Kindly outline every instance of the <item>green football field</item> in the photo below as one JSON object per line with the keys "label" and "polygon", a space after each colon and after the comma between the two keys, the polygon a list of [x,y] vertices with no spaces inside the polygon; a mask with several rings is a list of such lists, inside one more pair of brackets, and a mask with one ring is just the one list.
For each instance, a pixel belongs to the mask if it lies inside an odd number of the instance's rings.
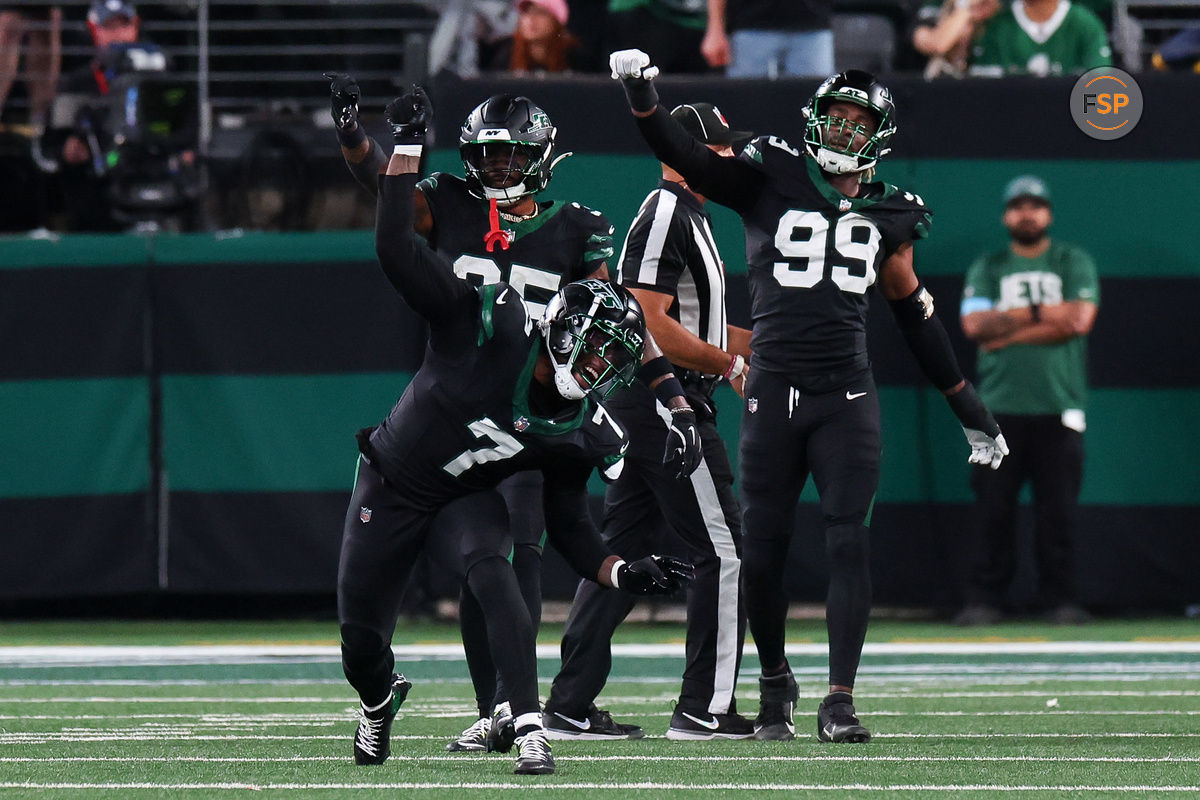
{"label": "green football field", "polygon": [[[333,623],[0,623],[0,797],[283,797],[461,798],[529,794],[533,798],[894,797],[1200,797],[1200,625],[1186,620],[1105,621],[1069,630],[1015,623],[970,633],[930,623],[885,622],[872,625],[857,688],[859,713],[876,736],[869,745],[820,745],[815,738],[815,707],[822,693],[826,660],[820,621],[793,621],[789,657],[801,686],[796,742],[671,742],[664,738],[682,662],[681,627],[669,625],[626,625],[619,634],[613,677],[600,702],[619,719],[643,724],[648,738],[625,743],[554,742],[558,771],[554,776],[514,776],[512,754],[460,755],[445,752],[444,744],[474,719],[472,694],[454,627],[426,624],[406,627],[397,638],[398,668],[416,683],[393,731],[393,756],[383,767],[357,768],[350,759],[354,698],[340,675]],[[752,715],[757,707],[756,660],[749,644],[739,687],[742,712]],[[545,627],[539,648],[543,697],[556,665],[556,626]]]}

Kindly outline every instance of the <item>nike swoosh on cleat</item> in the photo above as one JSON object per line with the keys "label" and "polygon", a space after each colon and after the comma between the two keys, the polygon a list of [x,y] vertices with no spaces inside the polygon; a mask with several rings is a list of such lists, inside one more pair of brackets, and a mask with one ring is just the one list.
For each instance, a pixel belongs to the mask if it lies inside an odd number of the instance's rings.
{"label": "nike swoosh on cleat", "polygon": [[852,393],[848,390],[845,395],[847,400],[853,400],[866,395],[866,392]]}
{"label": "nike swoosh on cleat", "polygon": [[711,720],[702,720],[686,712],[681,712],[683,716],[684,716],[705,728],[712,730],[716,730],[719,726],[719,721],[715,718]]}
{"label": "nike swoosh on cleat", "polygon": [[591,727],[590,719],[586,719],[582,721],[574,719],[555,711],[555,716],[567,722],[581,730],[589,730]]}
{"label": "nike swoosh on cleat", "polygon": [[824,727],[824,732],[828,738],[832,740],[837,726],[833,723],[829,723]]}

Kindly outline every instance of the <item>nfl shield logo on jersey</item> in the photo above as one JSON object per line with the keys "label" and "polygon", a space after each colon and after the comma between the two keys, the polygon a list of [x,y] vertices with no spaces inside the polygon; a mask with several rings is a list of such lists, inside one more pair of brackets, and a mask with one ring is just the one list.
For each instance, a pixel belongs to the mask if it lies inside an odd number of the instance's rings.
{"label": "nfl shield logo on jersey", "polygon": [[362,523],[369,523],[372,517],[372,509],[364,506],[360,508],[359,518]]}
{"label": "nfl shield logo on jersey", "polygon": [[523,432],[529,427],[530,423],[529,419],[525,416],[521,416],[514,421],[514,429],[518,432]]}
{"label": "nfl shield logo on jersey", "polygon": [[844,212],[850,210],[853,204],[847,199],[841,199],[839,202],[839,211]]}
{"label": "nfl shield logo on jersey", "polygon": [[748,412],[752,414],[757,412],[758,408],[758,399],[753,397],[747,399],[747,408]]}

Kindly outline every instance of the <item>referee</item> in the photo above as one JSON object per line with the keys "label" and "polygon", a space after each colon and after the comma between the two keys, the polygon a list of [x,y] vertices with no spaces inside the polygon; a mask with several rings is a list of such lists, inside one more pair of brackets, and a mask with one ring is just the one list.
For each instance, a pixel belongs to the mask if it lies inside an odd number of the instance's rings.
{"label": "referee", "polygon": [[[606,491],[603,534],[609,546],[634,558],[665,545],[695,564],[695,577],[688,589],[686,659],[682,688],[666,737],[673,739],[751,738],[753,722],[737,714],[734,693],[744,640],[745,617],[740,594],[741,510],[732,488],[733,474],[725,446],[718,434],[712,392],[723,379],[742,395],[748,368],[750,331],[727,324],[724,269],[713,236],[704,198],[692,192],[679,174],[663,164],[663,179],[641,204],[620,257],[620,283],[632,291],[645,312],[647,326],[675,368],[696,415],[705,459],[689,479],[677,480],[662,467],[662,453],[667,435],[666,412],[648,391],[637,385],[606,405],[631,435],[623,475]],[[577,590],[561,644],[562,667],[553,683],[542,721],[549,738],[595,740],[641,738],[641,727],[617,723],[593,702],[604,687],[611,665],[611,635],[635,604],[624,595],[584,581]],[[732,143],[751,135],[732,131],[718,109],[709,103],[681,105],[671,113],[693,136],[724,156],[733,156]]]}

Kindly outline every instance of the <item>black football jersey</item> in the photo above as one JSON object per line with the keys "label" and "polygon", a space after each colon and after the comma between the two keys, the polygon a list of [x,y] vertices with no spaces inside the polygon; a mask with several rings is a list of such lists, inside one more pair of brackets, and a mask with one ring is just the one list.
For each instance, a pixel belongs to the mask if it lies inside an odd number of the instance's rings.
{"label": "black football jersey", "polygon": [[752,347],[757,367],[788,375],[796,386],[814,386],[869,366],[865,330],[868,301],[882,262],[903,244],[928,235],[932,215],[920,197],[885,183],[864,183],[859,197],[849,199],[830,186],[813,159],[776,136],[761,136],[750,142],[737,158],[765,176],[759,195],[740,210],[745,226],[753,326]]}
{"label": "black football jersey", "polygon": [[[542,420],[529,409],[528,388],[537,356],[545,345],[515,291],[504,282],[474,289],[447,273],[445,277],[454,287],[431,288],[430,300],[438,303],[436,313],[430,315],[430,341],[423,364],[384,422],[372,431],[362,449],[393,486],[416,508],[433,509],[456,497],[492,487],[515,472],[537,469],[547,472],[599,468],[606,479],[615,479],[621,470],[627,441],[625,432],[603,406],[584,399],[568,419]],[[445,267],[434,263],[423,272],[437,272]]]}
{"label": "black football jersey", "polygon": [[612,257],[614,227],[603,214],[574,202],[552,201],[538,203],[539,213],[530,219],[512,222],[498,215],[498,226],[507,248],[497,241],[488,242],[491,227],[489,203],[470,194],[463,178],[446,173],[434,173],[418,184],[428,201],[433,220],[434,232],[429,244],[453,263],[456,274],[480,286],[504,281],[524,299],[531,316],[540,320],[547,303],[562,284],[589,277]]}

